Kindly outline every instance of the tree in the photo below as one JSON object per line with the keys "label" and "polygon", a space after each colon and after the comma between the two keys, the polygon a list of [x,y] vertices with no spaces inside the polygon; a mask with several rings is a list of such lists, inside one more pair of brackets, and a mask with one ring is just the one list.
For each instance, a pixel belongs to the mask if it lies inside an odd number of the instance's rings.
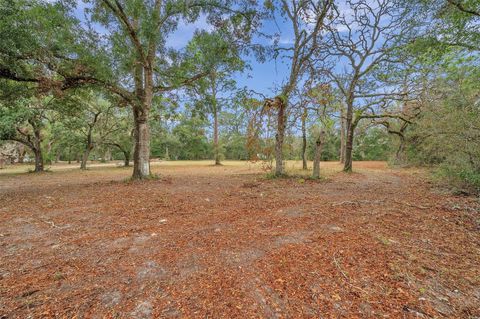
{"label": "tree", "polygon": [[465,50],[471,52],[478,52],[480,49],[480,26],[478,23],[480,20],[480,6],[477,0],[426,0],[418,1],[404,0],[412,9],[411,21],[422,26],[421,30],[417,35],[415,39],[415,43],[418,47],[420,52],[426,52],[433,48],[436,54],[446,52],[451,48],[455,48]]}
{"label": "tree", "polygon": [[[94,85],[122,98],[122,104],[131,106],[134,120],[134,160],[133,179],[141,179],[150,175],[150,134],[148,121],[154,97],[183,86],[191,84],[207,74],[197,72],[181,52],[167,48],[166,43],[167,36],[173,32],[181,21],[193,22],[202,14],[207,14],[210,22],[248,42],[257,12],[246,4],[228,0],[222,1],[209,1],[199,0],[186,2],[181,0],[129,1],[92,0],[87,2],[92,6],[86,11],[88,23],[83,24],[72,17],[68,5],[60,3],[38,3],[31,1],[22,1],[18,4],[13,4],[0,14],[9,22],[1,25],[0,33],[13,34],[15,39],[25,31],[28,36],[27,45],[21,41],[14,43],[20,50],[20,56],[15,51],[2,46],[4,53],[0,62],[0,76],[11,80],[44,83],[51,90],[62,91],[81,86]],[[30,71],[32,60],[49,72],[34,73]],[[20,73],[18,67],[13,68],[7,63],[9,60],[20,61],[23,68]],[[90,25],[101,24],[105,32],[101,37]],[[57,35],[55,30],[59,23],[65,23],[61,33]],[[58,42],[62,45],[58,48],[53,45]],[[49,13],[53,13],[54,19],[50,20]],[[12,32],[8,23],[15,26]],[[13,23],[18,20],[22,23]]]}
{"label": "tree", "polygon": [[228,102],[225,96],[226,92],[233,91],[237,85],[232,78],[233,73],[244,70],[245,64],[240,57],[240,52],[235,43],[219,33],[198,32],[187,48],[187,52],[195,57],[194,60],[199,64],[198,68],[208,71],[208,75],[196,82],[192,87],[191,92],[197,96],[194,97],[197,106],[207,113],[213,115],[213,144],[215,165],[220,165],[219,124],[219,114],[222,110],[222,106]]}
{"label": "tree", "polygon": [[35,159],[35,172],[40,172],[44,171],[44,157],[42,148],[42,144],[44,136],[44,130],[47,120],[46,114],[48,110],[47,106],[52,101],[53,97],[39,98],[35,98],[19,98],[14,101],[0,103],[0,139],[14,141],[21,143],[30,149],[34,155]]}
{"label": "tree", "polygon": [[345,115],[346,134],[344,171],[348,172],[352,171],[352,164],[353,144],[355,129],[361,119],[366,118],[396,117],[387,110],[392,101],[401,99],[405,92],[396,84],[390,82],[380,75],[383,70],[388,70],[391,64],[402,62],[396,55],[398,51],[412,36],[413,25],[405,24],[406,10],[395,0],[381,0],[372,4],[363,0],[349,2],[349,8],[352,13],[352,16],[338,15],[329,29],[329,38],[322,52],[331,60],[333,64],[344,63],[344,69],[323,68],[323,71],[327,73],[342,94],[346,106]]}
{"label": "tree", "polygon": [[133,147],[133,127],[130,119],[131,117],[129,108],[118,108],[111,111],[111,116],[105,119],[109,122],[114,122],[110,125],[106,124],[100,128],[101,143],[108,147],[113,147],[120,151],[123,155],[124,161],[124,166],[128,167],[130,164],[131,155]]}
{"label": "tree", "polygon": [[283,162],[283,147],[285,135],[287,118],[289,109],[289,103],[293,93],[307,67],[311,61],[312,56],[318,48],[318,43],[323,29],[328,16],[334,8],[334,4],[332,0],[321,0],[317,1],[311,0],[294,0],[290,1],[285,0],[281,0],[274,2],[267,2],[267,6],[272,12],[273,16],[277,7],[284,19],[292,26],[294,34],[292,45],[278,45],[278,38],[276,41],[275,54],[290,61],[288,77],[282,85],[278,94],[273,98],[265,100],[265,109],[273,109],[277,111],[277,117],[275,143],[275,175],[279,176],[284,173]]}

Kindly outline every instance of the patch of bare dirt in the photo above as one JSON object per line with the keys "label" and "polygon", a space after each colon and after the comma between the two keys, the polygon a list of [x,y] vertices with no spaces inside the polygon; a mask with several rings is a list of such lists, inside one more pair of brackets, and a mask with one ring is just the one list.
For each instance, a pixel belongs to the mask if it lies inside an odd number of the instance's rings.
{"label": "patch of bare dirt", "polygon": [[336,173],[324,181],[288,179],[267,180],[260,171],[241,167],[185,166],[156,168],[162,179],[136,183],[124,182],[130,171],[116,168],[90,170],[86,172],[66,171],[36,175],[28,174],[0,177],[0,318],[73,318],[251,318],[479,318],[480,313],[480,206],[478,199],[445,195],[434,191],[421,173],[408,170],[388,170],[383,162],[354,163],[359,172],[354,174]]}

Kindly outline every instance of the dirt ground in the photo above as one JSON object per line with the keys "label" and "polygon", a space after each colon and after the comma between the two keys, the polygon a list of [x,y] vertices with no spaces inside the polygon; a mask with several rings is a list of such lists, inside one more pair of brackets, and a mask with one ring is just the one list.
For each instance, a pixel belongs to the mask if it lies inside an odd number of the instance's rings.
{"label": "dirt ground", "polygon": [[480,318],[480,204],[478,198],[455,196],[442,192],[430,183],[421,170],[389,170],[383,162],[354,163],[355,174],[343,174],[338,163],[321,163],[325,178],[319,181],[298,178],[268,179],[256,164],[226,162],[225,166],[215,167],[206,162],[156,163],[153,170],[161,178],[142,182],[125,182],[131,170],[117,167],[96,167],[84,172],[67,168],[41,174],[0,172],[0,318],[390,318]]}

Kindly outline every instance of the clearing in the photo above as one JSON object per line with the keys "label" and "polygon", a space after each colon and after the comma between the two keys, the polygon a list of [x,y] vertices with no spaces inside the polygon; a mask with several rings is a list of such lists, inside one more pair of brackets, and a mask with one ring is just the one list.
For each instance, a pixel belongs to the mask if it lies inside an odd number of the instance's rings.
{"label": "clearing", "polygon": [[420,170],[391,170],[382,162],[354,162],[355,174],[343,174],[338,163],[321,163],[326,179],[319,181],[297,178],[268,180],[258,165],[239,162],[225,162],[225,166],[215,167],[208,162],[167,162],[154,164],[153,170],[161,178],[142,182],[125,182],[131,171],[125,168],[98,166],[87,171],[72,170],[64,165],[42,174],[18,174],[23,169],[3,170],[0,176],[0,318],[50,317],[79,318],[460,318],[478,318],[480,314],[480,204],[477,198],[444,194],[434,187]]}

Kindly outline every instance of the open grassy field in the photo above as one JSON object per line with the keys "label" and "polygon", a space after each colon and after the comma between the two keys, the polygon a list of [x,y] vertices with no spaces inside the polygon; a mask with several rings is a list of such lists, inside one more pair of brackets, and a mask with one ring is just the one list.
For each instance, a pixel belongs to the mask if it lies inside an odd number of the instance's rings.
{"label": "open grassy field", "polygon": [[77,165],[59,164],[42,174],[25,173],[27,166],[18,166],[0,170],[0,318],[375,318],[478,318],[480,314],[480,204],[477,198],[455,196],[439,192],[421,170],[391,169],[383,162],[355,162],[353,174],[343,174],[339,163],[321,163],[323,180],[303,179],[300,162],[287,162],[288,170],[295,178],[268,179],[260,164],[228,161],[218,168],[209,161],[153,162],[152,170],[159,178],[141,182],[128,182],[132,170],[113,164],[94,164],[86,171],[77,170]]}

